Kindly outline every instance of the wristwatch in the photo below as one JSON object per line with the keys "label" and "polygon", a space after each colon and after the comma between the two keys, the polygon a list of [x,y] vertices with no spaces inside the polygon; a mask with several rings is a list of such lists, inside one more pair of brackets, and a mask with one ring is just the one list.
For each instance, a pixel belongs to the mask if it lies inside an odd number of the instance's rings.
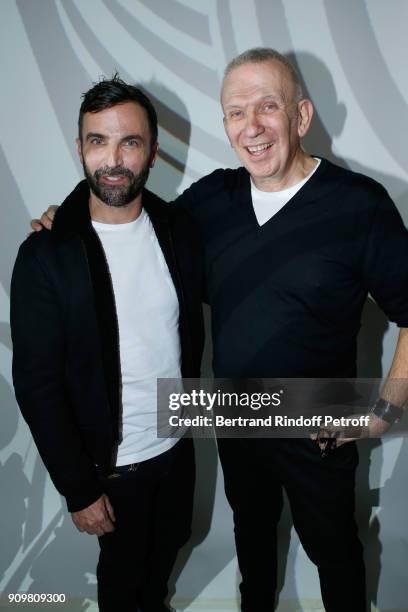
{"label": "wristwatch", "polygon": [[378,398],[373,407],[371,412],[381,419],[390,424],[398,422],[402,417],[404,410],[400,407],[393,404],[382,398]]}

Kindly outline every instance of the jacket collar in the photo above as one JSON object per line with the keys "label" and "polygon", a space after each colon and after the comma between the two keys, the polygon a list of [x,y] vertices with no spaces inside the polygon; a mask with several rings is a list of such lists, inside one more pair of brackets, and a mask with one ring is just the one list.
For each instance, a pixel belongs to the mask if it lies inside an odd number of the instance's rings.
{"label": "jacket collar", "polygon": [[[88,184],[86,180],[82,180],[66,198],[56,212],[52,230],[55,235],[61,236],[72,233],[81,234],[88,231],[91,227],[91,221],[89,209],[89,200],[90,192]],[[142,196],[142,205],[146,210],[154,225],[161,222],[169,222],[172,207],[168,205],[157,196],[147,189],[143,189]]]}

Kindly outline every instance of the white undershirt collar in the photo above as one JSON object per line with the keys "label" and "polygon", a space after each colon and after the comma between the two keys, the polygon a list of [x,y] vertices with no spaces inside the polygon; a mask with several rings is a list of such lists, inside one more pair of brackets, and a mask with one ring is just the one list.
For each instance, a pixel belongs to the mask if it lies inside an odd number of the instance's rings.
{"label": "white undershirt collar", "polygon": [[298,192],[312,176],[318,168],[321,161],[319,158],[314,158],[317,162],[317,163],[310,173],[303,179],[301,181],[290,187],[276,192],[268,192],[257,189],[251,177],[251,196],[255,214],[259,225],[261,226],[271,219]]}

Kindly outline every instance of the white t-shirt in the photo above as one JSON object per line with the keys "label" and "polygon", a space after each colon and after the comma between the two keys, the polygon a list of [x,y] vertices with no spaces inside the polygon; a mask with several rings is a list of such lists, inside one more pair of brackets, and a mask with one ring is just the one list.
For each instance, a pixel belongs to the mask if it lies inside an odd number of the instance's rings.
{"label": "white t-shirt", "polygon": [[113,286],[119,330],[121,373],[122,377],[122,407],[123,439],[119,446],[117,461],[118,466],[139,462],[158,455],[175,445],[177,438],[157,439],[157,415],[156,378],[180,378],[181,351],[178,326],[179,308],[177,295],[168,268],[151,222],[143,208],[140,216],[133,222],[122,224],[107,224],[93,221],[92,224],[100,239],[106,255]]}
{"label": "white t-shirt", "polygon": [[317,169],[321,160],[315,157],[317,164],[313,169],[302,181],[286,189],[275,192],[268,192],[260,190],[256,187],[251,178],[251,196],[255,214],[259,225],[261,226],[271,219],[303,186],[311,177]]}

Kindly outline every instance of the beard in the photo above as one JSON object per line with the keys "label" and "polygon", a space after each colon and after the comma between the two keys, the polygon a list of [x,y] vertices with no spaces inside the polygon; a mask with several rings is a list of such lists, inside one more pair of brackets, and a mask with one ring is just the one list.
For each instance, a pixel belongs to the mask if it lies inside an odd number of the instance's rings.
{"label": "beard", "polygon": [[[150,169],[148,162],[137,175],[127,168],[121,166],[113,167],[106,166],[98,169],[92,174],[83,161],[83,170],[90,189],[96,197],[108,206],[117,207],[124,207],[133,201],[141,192],[148,178]],[[100,179],[102,175],[113,176],[124,176],[129,179],[128,184],[122,185],[109,185],[105,183],[101,183]]]}

